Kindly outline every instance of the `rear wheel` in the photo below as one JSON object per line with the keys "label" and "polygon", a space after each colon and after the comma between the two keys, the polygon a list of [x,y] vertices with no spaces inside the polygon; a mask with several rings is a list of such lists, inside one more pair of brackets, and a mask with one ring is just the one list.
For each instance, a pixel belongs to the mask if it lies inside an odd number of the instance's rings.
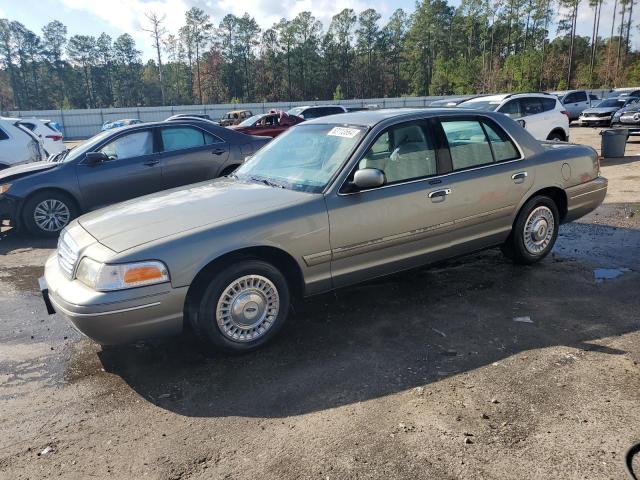
{"label": "rear wheel", "polygon": [[189,318],[192,327],[201,340],[207,345],[215,349],[233,353],[247,352],[262,346],[274,337],[282,327],[287,317],[290,306],[290,296],[287,281],[281,272],[271,264],[258,260],[243,260],[224,268],[221,272],[214,275],[202,292]]}
{"label": "rear wheel", "polygon": [[566,141],[566,137],[564,133],[557,131],[552,131],[547,138],[547,140],[554,141]]}
{"label": "rear wheel", "polygon": [[58,235],[62,229],[68,225],[70,221],[77,217],[79,212],[74,200],[69,196],[61,192],[51,191],[45,191],[36,194],[27,200],[24,206],[22,218],[23,224],[29,232],[35,235],[43,237],[54,237]]}
{"label": "rear wheel", "polygon": [[230,165],[232,166],[225,167],[221,173],[220,172],[220,177],[225,177],[229,175],[235,171],[239,166],[240,165]]}
{"label": "rear wheel", "polygon": [[536,196],[529,200],[522,208],[515,222],[511,233],[502,248],[504,254],[518,264],[533,264],[543,259],[552,250],[558,235],[559,219],[558,209],[555,203],[551,198],[544,196]]}

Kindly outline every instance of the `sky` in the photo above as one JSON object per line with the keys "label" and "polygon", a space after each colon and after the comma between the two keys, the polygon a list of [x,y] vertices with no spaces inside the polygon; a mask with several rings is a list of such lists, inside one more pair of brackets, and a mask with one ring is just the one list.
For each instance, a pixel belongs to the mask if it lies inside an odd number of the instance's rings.
{"label": "sky", "polygon": [[[384,23],[396,8],[403,8],[409,14],[415,7],[415,0],[216,0],[0,0],[0,17],[19,21],[39,35],[43,25],[55,19],[59,20],[67,26],[69,35],[80,34],[97,36],[103,31],[115,38],[124,32],[132,35],[145,60],[155,56],[149,34],[141,30],[146,26],[145,13],[153,11],[165,16],[165,27],[174,34],[184,22],[184,13],[193,5],[209,13],[216,27],[226,13],[241,15],[247,12],[254,17],[263,29],[270,27],[283,17],[292,18],[299,12],[309,10],[327,28],[333,15],[345,8],[352,8],[357,12],[373,7],[382,14]],[[577,30],[580,35],[591,36],[593,16],[593,11],[585,0],[579,10]],[[603,5],[600,27],[600,36],[609,36],[611,27],[611,16],[614,0],[606,0]],[[632,47],[640,49],[640,36],[634,28]],[[634,21],[636,25],[640,19],[640,4],[634,10]],[[451,5],[458,5],[460,0],[450,0]],[[550,32],[555,34],[555,25]]]}

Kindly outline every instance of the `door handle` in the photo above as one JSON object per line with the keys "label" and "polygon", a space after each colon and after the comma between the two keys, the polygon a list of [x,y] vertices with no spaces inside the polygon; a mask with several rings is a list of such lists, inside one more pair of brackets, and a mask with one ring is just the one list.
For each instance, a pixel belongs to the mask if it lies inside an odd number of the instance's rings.
{"label": "door handle", "polygon": [[152,159],[154,160],[149,160],[145,162],[144,161],[144,165],[149,166],[153,166],[159,163],[159,160],[157,159]]}
{"label": "door handle", "polygon": [[212,149],[212,154],[216,155],[220,155],[226,152],[226,149],[218,148],[213,150]]}
{"label": "door handle", "polygon": [[517,183],[522,183],[528,175],[529,174],[525,171],[523,172],[519,172],[512,175],[511,178]]}
{"label": "door handle", "polygon": [[446,189],[436,190],[429,193],[427,197],[432,198],[444,197],[450,194],[451,194],[451,189],[447,188]]}

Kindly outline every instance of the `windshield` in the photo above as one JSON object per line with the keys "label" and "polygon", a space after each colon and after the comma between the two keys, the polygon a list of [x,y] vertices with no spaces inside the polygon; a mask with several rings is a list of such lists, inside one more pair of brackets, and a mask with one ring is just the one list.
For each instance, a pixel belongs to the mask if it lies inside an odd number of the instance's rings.
{"label": "windshield", "polygon": [[107,137],[113,134],[113,130],[108,130],[98,134],[70,150],[68,152],[60,161],[65,162],[73,161],[81,156],[85,153],[91,151],[96,145],[102,141]]}
{"label": "windshield", "polygon": [[263,116],[262,114],[258,114],[250,117],[239,124],[239,126],[244,127],[251,126],[255,123]]}
{"label": "windshield", "polygon": [[596,108],[607,107],[615,107],[619,108],[625,105],[625,100],[623,99],[606,99],[598,104]]}
{"label": "windshield", "polygon": [[286,112],[288,115],[299,116],[300,114],[304,109],[304,107],[294,107]]}
{"label": "windshield", "polygon": [[313,193],[321,193],[329,181],[345,162],[367,131],[365,127],[325,125],[321,124],[309,125],[302,124],[291,129],[270,142],[240,167],[234,174],[241,180],[263,182],[274,186]]}
{"label": "windshield", "polygon": [[489,111],[495,111],[501,103],[500,101],[492,100],[479,100],[477,101],[466,101],[459,104],[458,103],[458,107],[471,109],[475,109]]}

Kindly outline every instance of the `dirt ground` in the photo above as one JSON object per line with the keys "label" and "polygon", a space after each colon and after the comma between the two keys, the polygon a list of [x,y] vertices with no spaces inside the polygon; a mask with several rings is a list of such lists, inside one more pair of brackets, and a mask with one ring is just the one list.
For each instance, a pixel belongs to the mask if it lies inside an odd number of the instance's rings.
{"label": "dirt ground", "polygon": [[[274,343],[256,353],[234,357],[204,354],[190,335],[116,348],[102,348],[78,335],[59,316],[48,316],[37,291],[37,278],[55,242],[35,241],[6,234],[0,246],[0,479],[81,478],[224,479],[618,479],[623,478],[623,453],[640,435],[640,156],[606,161],[601,171],[611,181],[606,203],[588,217],[562,227],[554,253],[534,267],[514,267],[496,249],[307,300]],[[599,144],[595,130],[574,128],[571,140]],[[630,145],[640,153],[640,142]]]}

